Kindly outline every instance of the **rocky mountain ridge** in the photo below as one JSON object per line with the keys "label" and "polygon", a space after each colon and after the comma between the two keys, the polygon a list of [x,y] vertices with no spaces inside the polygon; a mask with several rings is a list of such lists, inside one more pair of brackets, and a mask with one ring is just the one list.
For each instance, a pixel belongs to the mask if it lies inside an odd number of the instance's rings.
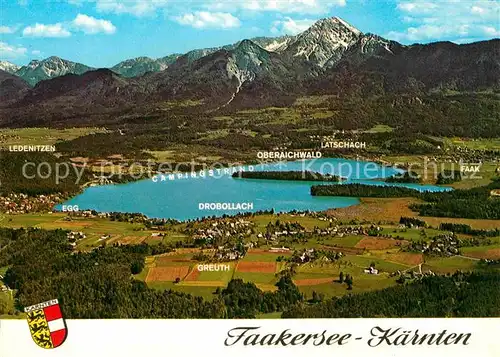
{"label": "rocky mountain ridge", "polygon": [[[192,100],[203,103],[203,110],[211,111],[289,105],[298,97],[322,94],[364,98],[397,94],[421,95],[426,93],[453,92],[500,91],[500,39],[461,45],[445,42],[422,45],[405,46],[373,34],[363,34],[337,17],[319,21],[301,34],[274,39],[243,40],[225,47],[192,51],[180,56],[172,56],[157,72],[154,60],[142,59],[124,63],[121,68],[128,71],[138,63],[145,64],[142,76],[121,75],[110,69],[91,70],[82,74],[68,74],[39,82],[32,89],[26,88],[22,81],[13,81],[12,74],[1,83],[2,95],[10,100],[0,104],[0,123],[28,122],[35,118],[44,121],[53,119],[76,121],[91,120],[94,115],[119,115],[124,112],[150,112],[162,107],[163,102]],[[38,63],[34,62],[31,67],[38,68]]]}

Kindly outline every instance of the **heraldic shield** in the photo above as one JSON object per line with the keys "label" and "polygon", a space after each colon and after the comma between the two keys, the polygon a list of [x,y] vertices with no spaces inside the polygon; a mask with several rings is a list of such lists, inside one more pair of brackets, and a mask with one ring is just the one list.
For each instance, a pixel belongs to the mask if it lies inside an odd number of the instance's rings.
{"label": "heraldic shield", "polygon": [[67,335],[67,330],[58,301],[59,300],[56,299],[30,306],[24,309],[27,315],[27,319],[31,334],[34,341],[40,347],[47,349],[55,348],[61,345],[64,341]]}

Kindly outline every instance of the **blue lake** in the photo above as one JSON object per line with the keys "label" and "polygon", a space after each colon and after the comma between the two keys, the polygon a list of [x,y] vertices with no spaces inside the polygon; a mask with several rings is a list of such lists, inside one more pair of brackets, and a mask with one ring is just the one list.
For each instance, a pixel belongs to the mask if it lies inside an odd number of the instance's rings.
{"label": "blue lake", "polygon": [[[334,183],[286,181],[251,179],[234,179],[228,173],[220,175],[216,171],[212,177],[206,172],[205,177],[167,179],[167,174],[161,181],[161,175],[157,175],[157,182],[148,179],[126,184],[88,187],[83,193],[63,203],[67,205],[78,205],[80,210],[91,209],[102,212],[132,212],[143,213],[149,217],[172,218],[181,220],[235,213],[273,209],[278,212],[297,210],[321,211],[330,208],[339,208],[359,204],[359,199],[351,197],[315,197],[310,195],[310,186],[318,184],[336,184]],[[409,187],[423,191],[444,191],[450,188],[428,185],[406,184],[387,184],[377,179],[391,176],[402,171],[396,168],[380,166],[374,163],[350,160],[325,158],[313,160],[274,163],[263,166],[259,165],[253,166],[254,171],[300,171],[305,170],[338,175],[347,178],[346,183],[358,183],[374,185],[388,185]],[[199,203],[253,203],[253,209],[243,210],[201,210]],[[247,171],[252,168],[244,167]]]}

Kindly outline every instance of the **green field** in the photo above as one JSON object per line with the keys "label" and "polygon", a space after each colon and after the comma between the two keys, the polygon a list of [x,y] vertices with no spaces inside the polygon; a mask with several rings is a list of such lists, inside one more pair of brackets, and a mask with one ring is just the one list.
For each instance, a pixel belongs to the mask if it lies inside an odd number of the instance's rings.
{"label": "green field", "polygon": [[466,271],[473,270],[477,264],[477,260],[457,256],[446,258],[434,258],[426,259],[425,264],[423,264],[422,269],[424,271],[430,270],[436,273],[443,274],[452,273],[458,270]]}
{"label": "green field", "polygon": [[287,214],[280,214],[279,216],[275,215],[258,215],[249,219],[256,224],[256,230],[260,232],[264,232],[267,225],[270,221],[274,223],[278,220],[281,222],[290,222],[294,223],[297,222],[302,225],[305,229],[311,230],[315,227],[323,228],[327,228],[329,226],[330,222],[329,222],[312,217],[304,217]]}
{"label": "green field", "polygon": [[225,264],[230,264],[232,268],[228,271],[201,271],[197,280],[200,281],[215,281],[222,282],[226,285],[232,279],[234,272],[234,264],[226,263],[222,263]]}
{"label": "green field", "polygon": [[371,263],[375,263],[375,267],[379,270],[380,273],[390,273],[395,272],[399,270],[401,271],[409,268],[409,266],[393,262],[389,262],[374,256],[362,255],[364,256],[354,255],[348,255],[344,257],[343,256],[342,260],[350,262],[354,265],[361,268],[368,268]]}
{"label": "green field", "polygon": [[[14,228],[29,227],[36,227],[49,230],[58,229],[63,229],[73,231],[83,232],[88,237],[78,242],[78,249],[85,250],[100,245],[104,241],[99,239],[106,234],[110,236],[107,242],[137,243],[144,241],[151,243],[151,234],[155,232],[146,230],[142,224],[134,223],[111,221],[105,218],[90,218],[74,217],[69,220],[67,214],[63,213],[32,213],[34,214],[12,215],[7,216],[0,214],[0,227]],[[178,241],[187,237],[185,235],[172,231],[168,231],[163,239],[165,241]],[[159,243],[155,241],[153,244]]]}
{"label": "green field", "polygon": [[454,138],[449,139],[453,145],[458,146],[466,147],[471,149],[482,150],[500,150],[500,138],[482,139],[470,139]]}
{"label": "green field", "polygon": [[320,279],[325,279],[330,278],[333,280],[337,278],[338,273],[336,274],[329,272],[323,271],[319,269],[315,270],[310,269],[312,270],[301,269],[298,273],[293,276],[294,281],[295,280],[299,280]]}
{"label": "green field", "polygon": [[69,141],[84,136],[99,133],[105,133],[110,132],[103,128],[72,128],[64,129],[42,128],[23,128],[19,129],[0,129],[0,149],[4,149],[11,145],[54,145],[60,141]]}
{"label": "green field", "polygon": [[275,275],[276,274],[266,273],[262,273],[242,272],[235,272],[233,279],[241,279],[247,282],[251,282],[261,284],[272,284],[276,283],[277,279]]}
{"label": "green field", "polygon": [[[443,234],[443,231],[438,231],[440,230],[426,228],[421,230],[417,228],[402,228],[404,229],[384,227],[381,234],[385,235],[389,235],[394,238],[398,237],[402,238],[406,240],[413,241],[427,240],[438,235]],[[421,234],[425,231],[425,235]]]}
{"label": "green field", "polygon": [[[440,160],[436,160],[430,157],[413,155],[390,155],[384,156],[384,160],[392,164],[406,165],[408,163],[412,164],[411,169],[419,175],[424,183],[431,184],[435,184],[439,173],[445,170],[460,170],[460,165],[457,163],[442,159]],[[497,175],[495,171],[499,167],[498,163],[487,161],[483,161],[479,173],[469,177],[464,177],[464,179],[449,185],[452,187],[458,189],[466,189],[488,185]]]}
{"label": "green field", "polygon": [[394,280],[382,275],[373,275],[366,274],[362,275],[353,275],[353,290],[347,290],[346,284],[341,284],[337,282],[334,282],[310,286],[299,286],[300,291],[306,295],[306,298],[310,299],[314,291],[317,293],[323,294],[325,298],[336,297],[354,293],[360,293],[382,289],[398,284]]}
{"label": "green field", "polygon": [[331,246],[347,247],[349,248],[351,247],[355,247],[355,245],[365,237],[361,236],[355,236],[349,235],[349,236],[330,238],[326,239],[320,242],[324,245]]}
{"label": "green field", "polygon": [[[467,247],[461,248],[462,255],[472,257],[478,259],[482,258],[491,259],[500,259],[500,244],[495,244],[491,245],[472,247]],[[498,237],[491,239],[494,240],[498,240]]]}
{"label": "green field", "polygon": [[[316,227],[328,228],[334,220],[282,214],[278,215],[257,215],[245,219],[254,223],[254,232],[244,238],[245,243],[252,241],[258,243],[258,249],[252,249],[243,257],[242,262],[251,262],[274,263],[279,256],[290,258],[292,251],[312,248],[335,247],[345,248],[347,253],[341,259],[331,262],[324,258],[296,266],[286,262],[277,262],[275,273],[241,272],[235,270],[236,262],[230,262],[231,267],[229,271],[204,271],[192,274],[188,280],[183,280],[176,284],[172,281],[148,281],[147,285],[158,290],[171,290],[192,294],[209,300],[214,298],[217,287],[224,289],[231,279],[239,279],[256,284],[258,288],[264,291],[273,291],[278,280],[276,273],[283,269],[292,267],[295,272],[292,277],[301,292],[311,299],[313,292],[322,294],[325,298],[382,289],[396,284],[396,277],[388,275],[394,272],[412,269],[418,271],[414,258],[400,251],[400,247],[369,251],[365,250],[364,255],[353,255],[357,250],[349,250],[357,245],[366,235],[347,235],[343,237],[320,236],[312,235],[298,243],[296,237],[281,237],[279,243],[291,248],[290,253],[272,253],[265,251],[272,246],[278,246],[257,238],[258,232],[265,232],[269,222],[297,222],[310,232]],[[138,244],[142,242],[157,244],[162,241],[166,243],[173,243],[190,237],[179,232],[192,228],[185,223],[170,226],[162,233],[167,235],[163,238],[152,238],[154,231],[145,229],[142,224],[112,221],[104,218],[70,218],[64,213],[42,214],[0,215],[0,226],[16,228],[21,227],[37,227],[50,230],[60,228],[72,231],[80,231],[86,234],[87,238],[77,243],[77,249],[86,251],[105,243]],[[475,268],[478,262],[477,255],[500,248],[500,237],[490,238],[494,245],[466,248],[461,248],[462,253],[471,257],[431,258],[427,257],[422,267],[423,272],[430,270],[439,274],[453,273],[457,270],[470,270]],[[172,254],[146,257],[146,265],[142,272],[132,277],[145,282],[149,270],[153,267],[168,267],[189,266],[191,271],[200,263],[192,259],[194,254],[205,251],[199,248],[179,248]],[[431,238],[444,232],[434,229],[401,228],[397,225],[383,225],[381,235],[397,237],[403,241],[412,241]],[[353,276],[353,290],[347,290],[347,285],[336,282],[340,273]],[[369,267],[372,262],[379,271],[378,275],[367,274],[363,270]],[[194,228],[205,227],[207,223],[195,223]],[[0,274],[5,273],[7,267],[0,267]],[[102,235],[110,235],[109,239],[101,240]]]}

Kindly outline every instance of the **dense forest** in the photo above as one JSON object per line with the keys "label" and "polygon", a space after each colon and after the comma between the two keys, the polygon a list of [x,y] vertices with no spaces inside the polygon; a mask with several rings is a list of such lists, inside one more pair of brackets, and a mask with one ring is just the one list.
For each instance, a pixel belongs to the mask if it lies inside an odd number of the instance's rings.
{"label": "dense forest", "polygon": [[456,274],[451,277],[438,276],[428,277],[416,282],[378,291],[328,300],[314,299],[306,301],[288,274],[284,273],[278,279],[276,292],[263,292],[253,284],[237,279],[230,281],[226,288],[217,290],[212,301],[173,291],[160,291],[149,288],[145,283],[133,278],[143,269],[145,256],[152,254],[159,254],[169,250],[167,246],[153,248],[145,244],[128,246],[104,246],[85,253],[73,251],[64,230],[47,231],[39,229],[0,229],[0,266],[9,266],[3,281],[15,291],[17,309],[58,297],[66,318],[253,318],[262,313],[283,312],[284,317],[399,317],[500,316],[500,275],[497,271],[486,268],[482,272]]}
{"label": "dense forest", "polygon": [[414,172],[411,172],[407,171],[401,174],[397,174],[387,178],[384,182],[391,183],[413,183],[417,184],[421,182],[419,175]]}
{"label": "dense forest", "polygon": [[163,253],[169,249],[160,250],[144,244],[127,246],[108,246],[99,248],[87,253],[73,253],[67,237],[67,232],[62,230],[48,231],[37,229],[23,230],[0,229],[0,266],[10,266],[5,275],[4,282],[10,287],[17,290],[16,296],[19,308],[55,298],[59,299],[67,318],[229,318],[255,317],[256,313],[280,311],[303,298],[289,277],[283,276],[277,284],[278,290],[273,293],[264,293],[251,283],[244,283],[240,280],[233,281],[214,298],[212,302],[205,301],[201,298],[173,291],[160,291],[148,288],[146,284],[131,276],[142,272],[146,255]]}
{"label": "dense forest", "polygon": [[500,236],[500,229],[496,228],[497,229],[491,230],[473,229],[470,225],[464,224],[445,223],[441,223],[439,229],[456,233],[478,236],[493,237]]}
{"label": "dense forest", "polygon": [[436,192],[420,191],[403,187],[387,186],[375,186],[360,184],[332,185],[319,185],[310,187],[312,196],[337,196],[360,197],[388,198],[399,197],[412,197],[427,202],[422,204],[414,204],[409,207],[423,216],[444,217],[480,219],[500,219],[500,199],[491,196],[490,192],[494,189],[500,189],[500,179],[498,178],[488,185],[470,189],[460,189],[442,192]]}
{"label": "dense forest", "polygon": [[232,176],[234,178],[258,179],[279,180],[304,181],[326,181],[339,182],[342,180],[339,176],[308,171],[243,171],[239,172],[235,172]]}
{"label": "dense forest", "polygon": [[[56,144],[56,149],[66,157],[82,156],[92,158],[100,158],[119,153],[130,159],[147,159],[152,157],[145,151],[165,150],[176,145],[198,145],[207,151],[219,150],[225,159],[228,150],[232,157],[253,150],[269,150],[286,144],[291,149],[316,149],[320,143],[311,140],[310,136],[327,136],[336,130],[346,130],[346,140],[350,130],[358,130],[357,140],[366,142],[380,153],[411,154],[442,154],[443,141],[437,137],[495,138],[500,136],[498,108],[498,96],[493,94],[477,94],[469,93],[452,95],[394,95],[370,97],[347,96],[339,98],[332,96],[319,104],[288,104],[282,108],[269,108],[248,112],[223,108],[216,115],[208,113],[197,107],[169,107],[168,113],[163,110],[150,112],[146,115],[127,116],[101,122],[94,116],[92,125],[106,125],[111,132],[89,135]],[[362,132],[381,124],[389,125],[394,131],[376,133]],[[335,150],[324,149],[325,155],[355,152],[351,149]],[[212,136],[215,131],[224,134]],[[118,128],[125,134],[118,133]]]}
{"label": "dense forest", "polygon": [[384,198],[401,197],[420,197],[420,192],[416,190],[404,187],[392,186],[381,186],[361,184],[344,184],[342,185],[316,185],[311,187],[311,195],[316,196],[335,196],[358,197]]}
{"label": "dense forest", "polygon": [[12,193],[23,193],[30,196],[51,194],[53,193],[74,194],[80,191],[80,185],[90,180],[90,173],[82,168],[76,168],[69,163],[57,158],[50,153],[34,152],[14,152],[0,151],[0,195],[4,195]]}
{"label": "dense forest", "polygon": [[456,182],[460,182],[462,179],[462,174],[460,171],[454,170],[443,170],[443,171],[439,173],[437,179],[436,184],[441,184],[443,185],[452,184]]}
{"label": "dense forest", "polygon": [[427,227],[427,223],[425,221],[412,217],[401,217],[399,223],[404,225],[408,227]]}

